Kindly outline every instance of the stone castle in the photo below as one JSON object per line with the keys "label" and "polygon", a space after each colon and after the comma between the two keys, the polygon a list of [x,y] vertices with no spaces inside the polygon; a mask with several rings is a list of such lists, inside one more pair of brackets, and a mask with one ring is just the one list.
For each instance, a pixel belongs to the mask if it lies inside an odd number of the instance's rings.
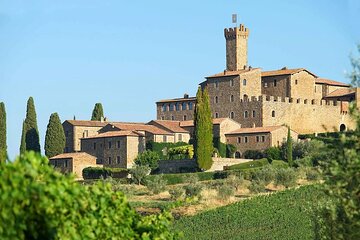
{"label": "stone castle", "polygon": [[[239,123],[242,128],[254,128],[286,125],[299,134],[316,133],[352,129],[354,124],[349,115],[349,101],[359,101],[359,90],[352,88],[347,84],[319,77],[305,68],[290,69],[284,68],[271,71],[263,71],[259,68],[254,68],[248,65],[248,47],[249,29],[240,23],[239,27],[224,29],[224,34],[226,42],[226,69],[222,72],[206,77],[206,81],[199,83],[202,88],[208,89],[213,118],[229,118]],[[161,100],[157,102],[157,119],[177,121],[192,120],[196,99],[185,94],[183,98]]]}

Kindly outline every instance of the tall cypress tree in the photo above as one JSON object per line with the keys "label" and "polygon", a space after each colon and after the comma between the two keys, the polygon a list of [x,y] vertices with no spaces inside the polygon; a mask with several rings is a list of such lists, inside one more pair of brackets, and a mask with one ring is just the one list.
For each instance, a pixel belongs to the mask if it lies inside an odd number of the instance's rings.
{"label": "tall cypress tree", "polygon": [[22,129],[21,141],[20,148],[20,154],[21,154],[25,153],[26,149],[25,134],[26,136],[25,130],[26,132],[25,121],[26,120],[23,120]]}
{"label": "tall cypress tree", "polygon": [[104,119],[104,114],[102,104],[100,103],[96,103],[93,110],[91,120],[94,121],[100,121],[103,117]]}
{"label": "tall cypress tree", "polygon": [[50,158],[56,155],[63,153],[65,146],[65,134],[59,117],[57,113],[52,113],[54,114],[51,114],[47,128],[45,139],[45,155],[49,158]]}
{"label": "tall cypress tree", "polygon": [[6,161],[7,155],[6,133],[6,115],[5,106],[4,102],[0,102],[0,162],[2,162]]}
{"label": "tall cypress tree", "polygon": [[206,170],[212,167],[212,156],[213,148],[212,117],[210,105],[209,97],[206,87],[203,92],[200,86],[196,96],[197,100],[194,115],[195,136],[194,139],[195,156],[197,161],[198,167],[202,170]]}
{"label": "tall cypress tree", "polygon": [[293,165],[293,161],[292,146],[292,142],[293,142],[290,132],[290,127],[288,127],[287,144],[287,160],[290,167],[294,166]]}
{"label": "tall cypress tree", "polygon": [[28,151],[32,150],[36,152],[40,152],[40,147],[39,134],[37,124],[37,120],[35,108],[34,101],[32,97],[31,96],[28,100],[27,105],[27,112],[25,122],[25,136],[26,150]]}

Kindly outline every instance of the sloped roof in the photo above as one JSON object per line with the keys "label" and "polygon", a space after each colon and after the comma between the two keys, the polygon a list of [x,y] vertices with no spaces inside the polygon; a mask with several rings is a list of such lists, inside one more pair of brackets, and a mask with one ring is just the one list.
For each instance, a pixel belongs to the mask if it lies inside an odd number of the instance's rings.
{"label": "sloped roof", "polygon": [[111,131],[103,133],[96,135],[87,137],[81,139],[88,139],[103,138],[114,137],[129,136],[133,136],[137,137],[140,136],[144,136],[144,135],[138,132],[134,131]]}
{"label": "sloped roof", "polygon": [[340,86],[348,87],[351,85],[344,83],[328,79],[322,78],[316,78],[315,81],[316,84],[325,84],[329,85]]}
{"label": "sloped roof", "polygon": [[196,101],[196,97],[190,97],[186,98],[182,98],[166,99],[157,101],[156,103],[161,103],[176,102],[191,101]]}
{"label": "sloped roof", "polygon": [[[192,120],[189,120],[185,121],[181,121],[180,123],[180,127],[190,127],[194,126],[194,121]],[[219,124],[220,124],[226,120],[234,121],[235,123],[235,121],[229,118],[213,118],[212,121],[214,125]]]}
{"label": "sloped roof", "polygon": [[49,159],[51,160],[56,159],[73,158],[79,156],[83,156],[95,158],[95,157],[87,153],[83,152],[74,152],[72,153],[65,153],[54,156]]}
{"label": "sloped roof", "polygon": [[142,123],[112,123],[111,125],[121,130],[136,131],[144,131],[157,135],[171,135],[171,133],[167,131],[162,129],[155,126]]}
{"label": "sloped roof", "polygon": [[98,121],[82,120],[65,120],[64,123],[67,122],[71,124],[72,125],[76,126],[80,126],[97,127],[102,127],[108,124],[109,124],[109,122],[103,121]]}
{"label": "sloped roof", "polygon": [[244,69],[236,71],[227,71],[227,70],[210,76],[204,78],[213,78],[222,77],[233,76],[240,75],[240,74],[248,72],[259,69],[260,68],[252,68],[250,69],[246,68],[248,69]]}
{"label": "sloped roof", "polygon": [[332,92],[325,96],[325,98],[332,97],[339,97],[355,94],[355,90],[353,89],[347,88],[349,89],[344,88],[346,89],[338,89]]}
{"label": "sloped roof", "polygon": [[303,68],[289,69],[283,68],[285,69],[275,70],[267,71],[263,71],[261,74],[262,77],[276,76],[285,75],[291,75],[302,71],[306,71],[307,72],[315,77],[317,77],[317,76],[308,70]]}
{"label": "sloped roof", "polygon": [[180,121],[176,121],[160,120],[154,120],[150,122],[147,124],[151,124],[154,123],[159,125],[174,133],[188,133],[188,131],[182,128],[180,124]]}
{"label": "sloped roof", "polygon": [[269,126],[267,127],[263,127],[245,128],[240,128],[236,130],[229,133],[224,134],[226,135],[234,135],[238,134],[255,133],[265,133],[274,131],[284,127],[285,126]]}

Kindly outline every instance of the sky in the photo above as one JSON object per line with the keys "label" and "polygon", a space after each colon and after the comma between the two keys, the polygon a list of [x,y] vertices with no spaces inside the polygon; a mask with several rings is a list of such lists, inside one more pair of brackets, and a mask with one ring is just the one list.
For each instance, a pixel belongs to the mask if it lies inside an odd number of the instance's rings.
{"label": "sky", "polygon": [[289,68],[306,68],[319,76],[343,82],[349,81],[345,73],[351,71],[349,57],[351,53],[356,54],[356,44],[360,42],[360,0],[299,0],[295,1],[275,0],[270,1],[262,0],[190,1],[186,0],[178,1],[66,0],[58,1],[36,0],[0,0],[0,101],[5,103],[7,115],[7,140],[9,157],[13,159],[19,152],[22,122],[25,117],[27,100],[31,95],[35,101],[42,153],[47,124],[51,113],[57,112],[62,121],[68,119],[89,120],[95,103],[99,102],[103,104],[105,115],[110,121],[146,122],[156,118],[156,100],[181,97],[185,94],[195,95],[199,83],[207,76],[223,71],[226,65],[223,29],[234,26],[230,19],[233,13],[238,14],[238,21],[250,29],[248,53],[249,65],[267,70],[279,69],[285,66]]}

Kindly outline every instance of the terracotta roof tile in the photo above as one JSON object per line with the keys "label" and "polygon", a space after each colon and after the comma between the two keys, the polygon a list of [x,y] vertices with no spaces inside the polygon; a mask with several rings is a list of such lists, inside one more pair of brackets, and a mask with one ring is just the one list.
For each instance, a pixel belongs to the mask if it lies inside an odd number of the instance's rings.
{"label": "terracotta roof tile", "polygon": [[269,127],[264,127],[246,128],[240,128],[236,130],[229,133],[224,134],[226,135],[234,135],[238,134],[255,133],[265,133],[274,131],[283,127],[285,126],[267,126]]}
{"label": "terracotta roof tile", "polygon": [[87,153],[83,152],[74,152],[72,153],[66,153],[60,154],[50,158],[50,160],[55,159],[72,158],[79,156],[83,156],[95,158],[95,157]]}
{"label": "terracotta roof tile", "polygon": [[258,68],[252,68],[250,69],[246,69],[235,71],[225,71],[206,77],[207,78],[214,78],[219,77],[234,76],[239,75],[243,73],[249,72],[253,70],[260,69]]}
{"label": "terracotta roof tile", "polygon": [[[194,126],[194,124],[193,120],[190,120],[186,121],[181,121],[180,123],[180,127],[190,127]],[[219,124],[220,124],[224,121],[226,120],[230,120],[233,121],[232,119],[228,118],[215,118],[212,120],[214,125]]]}
{"label": "terracotta roof tile", "polygon": [[348,96],[347,95],[355,94],[355,90],[353,89],[347,88],[349,89],[338,89],[330,93],[323,98],[334,97]]}
{"label": "terracotta roof tile", "polygon": [[196,97],[189,97],[187,98],[182,98],[166,99],[157,101],[156,103],[163,103],[172,102],[176,102],[191,101],[196,101]]}
{"label": "terracotta roof tile", "polygon": [[345,83],[339,82],[333,80],[321,78],[316,78],[315,81],[315,83],[320,84],[324,84],[338,86],[342,86],[349,87],[350,85]]}
{"label": "terracotta roof tile", "polygon": [[144,136],[144,135],[135,131],[108,131],[110,132],[101,133],[97,135],[87,137],[81,139],[87,139],[104,138],[113,137],[130,136],[136,136],[136,137],[140,136]]}
{"label": "terracotta roof tile", "polygon": [[71,124],[72,125],[77,126],[81,126],[98,127],[102,127],[108,124],[110,122],[101,121],[97,121],[81,120],[67,120],[63,123],[67,122]]}
{"label": "terracotta roof tile", "polygon": [[268,71],[263,71],[261,74],[262,77],[276,76],[283,75],[290,75],[303,71],[305,71],[314,76],[317,77],[316,75],[306,69],[302,68],[298,68],[294,69],[284,69]]}
{"label": "terracotta roof tile", "polygon": [[155,120],[150,122],[147,124],[151,124],[154,123],[159,125],[174,133],[188,133],[188,131],[184,129],[180,126],[180,121],[175,121],[159,120]]}
{"label": "terracotta roof tile", "polygon": [[110,125],[112,125],[121,130],[138,131],[143,131],[151,133],[157,135],[172,135],[171,133],[167,131],[152,125],[148,125],[143,123],[114,123]]}

